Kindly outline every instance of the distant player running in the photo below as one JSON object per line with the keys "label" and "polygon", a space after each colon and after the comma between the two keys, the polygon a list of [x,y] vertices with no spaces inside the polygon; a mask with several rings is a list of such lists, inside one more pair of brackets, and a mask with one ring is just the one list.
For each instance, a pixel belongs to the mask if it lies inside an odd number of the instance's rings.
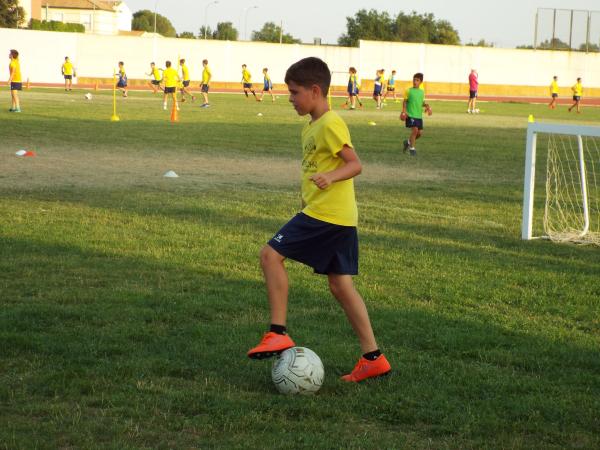
{"label": "distant player running", "polygon": [[167,106],[168,96],[171,96],[174,104],[177,110],[179,110],[179,106],[177,102],[176,91],[180,78],[178,73],[175,69],[171,67],[171,61],[166,61],[165,64],[166,68],[163,72],[164,91],[163,102],[163,109],[167,111]]}
{"label": "distant player running", "polygon": [[125,62],[121,61],[118,63],[119,69],[117,75],[118,75],[118,79],[116,87],[122,91],[123,93],[123,97],[128,97],[128,82],[126,73],[124,67],[124,63]]}
{"label": "distant player running", "polygon": [[356,68],[350,66],[349,71],[349,77],[347,89],[347,93],[348,97],[346,103],[342,106],[346,108],[349,104],[351,110],[355,110],[357,100],[359,104],[362,108],[362,104],[358,98],[360,86],[359,85],[358,77]]}
{"label": "distant player running", "polygon": [[181,77],[182,82],[181,95],[181,101],[182,103],[186,101],[185,94],[190,95],[193,103],[195,101],[195,97],[188,88],[189,88],[190,84],[190,80],[189,69],[185,63],[185,59],[180,59]]}
{"label": "distant player running", "polygon": [[249,90],[253,95],[256,100],[259,101],[253,88],[252,82],[251,79],[251,74],[247,69],[247,68],[246,64],[242,64],[242,82],[244,93],[247,99],[248,97],[249,99],[248,92]]}
{"label": "distant player running", "polygon": [[272,82],[268,74],[268,68],[264,68],[263,71],[263,88],[260,99],[259,99],[262,103],[265,93],[269,93],[270,94],[272,98],[272,102],[275,102],[275,97],[273,93],[272,88],[273,87]]}
{"label": "distant player running", "polygon": [[162,69],[157,68],[154,62],[151,62],[150,66],[151,70],[150,71],[147,75],[152,77],[150,84],[150,85],[155,95],[158,91],[158,90],[162,90],[161,86],[160,86],[162,79]]}
{"label": "distant player running", "polygon": [[573,108],[576,108],[576,111],[578,114],[581,113],[580,107],[582,95],[583,95],[583,89],[581,81],[581,78],[577,78],[577,81],[575,85],[573,85],[571,89],[573,93],[573,101],[574,103],[568,109],[569,112],[571,112]]}
{"label": "distant player running", "polygon": [[550,109],[555,109],[559,92],[559,90],[558,81],[557,83],[558,77],[554,76],[550,86],[551,101],[549,105],[548,105]]}
{"label": "distant player running", "polygon": [[209,88],[209,84],[212,77],[212,73],[208,65],[208,60],[204,58],[203,62],[203,70],[202,77],[201,92],[204,98],[204,102],[201,106],[202,108],[206,108],[210,106],[208,96]]}
{"label": "distant player running", "polygon": [[385,102],[388,96],[391,92],[392,97],[396,102],[398,101],[396,97],[395,82],[396,70],[392,70],[390,78],[388,80],[383,100]]}
{"label": "distant player running", "polygon": [[9,55],[10,60],[9,67],[9,75],[8,82],[10,86],[11,98],[11,107],[8,112],[14,112],[19,113],[21,112],[20,105],[20,101],[19,96],[17,92],[22,90],[22,80],[20,66],[19,56],[19,52],[15,49],[11,49]]}
{"label": "distant player running", "polygon": [[383,74],[382,70],[377,70],[376,75],[374,81],[374,87],[373,98],[376,103],[376,109],[381,109],[382,105],[383,78]]}
{"label": "distant player running", "polygon": [[420,88],[424,78],[422,73],[416,73],[413,77],[413,86],[406,91],[403,103],[403,107],[400,119],[405,121],[405,127],[411,129],[411,133],[410,138],[404,141],[404,152],[409,151],[411,156],[416,156],[416,147],[415,149],[416,140],[422,136],[423,124],[423,109],[430,115],[433,113],[430,107],[425,101],[425,91]]}
{"label": "distant player running", "polygon": [[74,67],[68,56],[66,56],[63,65],[62,63],[61,71],[64,78],[65,84],[65,91],[72,91],[72,80],[74,76],[76,76]]}

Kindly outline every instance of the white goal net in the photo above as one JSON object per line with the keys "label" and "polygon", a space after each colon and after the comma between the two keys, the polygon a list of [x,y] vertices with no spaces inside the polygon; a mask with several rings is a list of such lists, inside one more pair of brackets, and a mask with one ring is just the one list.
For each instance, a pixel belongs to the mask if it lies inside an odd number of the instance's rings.
{"label": "white goal net", "polygon": [[[525,180],[522,235],[523,239],[531,239],[541,237],[561,242],[571,242],[600,245],[600,128],[551,124],[530,123],[528,129]],[[535,187],[543,189],[542,195],[534,195]],[[543,201],[543,213],[536,213],[540,208]],[[536,165],[540,167],[536,174]]]}

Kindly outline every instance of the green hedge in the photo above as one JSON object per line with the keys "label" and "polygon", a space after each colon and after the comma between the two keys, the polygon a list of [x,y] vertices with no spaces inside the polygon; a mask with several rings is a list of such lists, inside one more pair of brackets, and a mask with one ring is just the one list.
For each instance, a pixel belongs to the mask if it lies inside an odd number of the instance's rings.
{"label": "green hedge", "polygon": [[42,21],[35,19],[31,19],[29,26],[30,29],[35,30],[55,31],[62,32],[75,32],[84,33],[85,29],[84,25],[80,24],[72,23],[65,23],[58,21]]}

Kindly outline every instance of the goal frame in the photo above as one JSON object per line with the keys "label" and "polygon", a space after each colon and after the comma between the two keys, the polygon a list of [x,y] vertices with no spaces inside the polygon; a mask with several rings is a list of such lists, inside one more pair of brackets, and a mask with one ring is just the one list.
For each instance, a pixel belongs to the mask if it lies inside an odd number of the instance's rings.
{"label": "goal frame", "polygon": [[585,161],[584,156],[583,141],[582,137],[600,137],[600,127],[543,123],[534,123],[528,123],[526,145],[525,171],[524,184],[523,207],[521,236],[523,240],[528,240],[542,238],[542,236],[533,236],[532,232],[533,228],[534,195],[535,187],[535,178],[537,139],[538,133],[556,134],[572,136],[576,136],[578,143],[579,167],[582,182],[581,187],[584,216],[584,228],[582,231],[582,236],[587,233],[589,225],[589,218]]}

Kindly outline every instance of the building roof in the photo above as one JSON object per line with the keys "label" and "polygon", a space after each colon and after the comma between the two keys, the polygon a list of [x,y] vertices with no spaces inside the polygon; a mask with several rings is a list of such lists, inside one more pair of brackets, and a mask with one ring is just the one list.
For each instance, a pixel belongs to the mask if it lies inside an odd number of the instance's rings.
{"label": "building roof", "polygon": [[120,0],[115,1],[107,0],[42,0],[42,8],[48,7],[51,8],[76,9],[95,10],[114,11],[114,5],[121,3]]}

